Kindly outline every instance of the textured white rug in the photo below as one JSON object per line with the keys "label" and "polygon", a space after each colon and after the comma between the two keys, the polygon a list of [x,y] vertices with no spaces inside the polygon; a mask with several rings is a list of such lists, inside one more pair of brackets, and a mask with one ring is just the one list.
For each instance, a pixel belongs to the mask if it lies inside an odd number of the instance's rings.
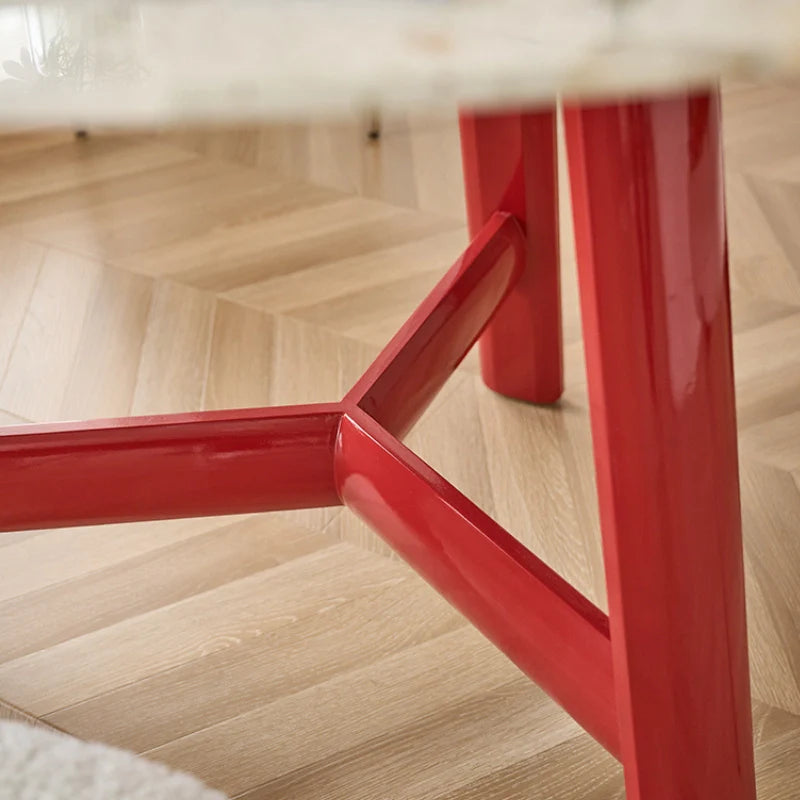
{"label": "textured white rug", "polygon": [[164,766],[127,752],[96,743],[89,743],[44,729],[20,723],[0,721],[0,800],[225,800],[224,795],[206,787],[194,777],[173,771]]}

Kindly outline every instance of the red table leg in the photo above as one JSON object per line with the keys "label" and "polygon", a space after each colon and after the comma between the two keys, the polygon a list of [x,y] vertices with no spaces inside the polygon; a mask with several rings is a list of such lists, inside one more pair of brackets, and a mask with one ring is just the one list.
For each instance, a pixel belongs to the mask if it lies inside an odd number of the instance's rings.
{"label": "red table leg", "polygon": [[559,398],[563,390],[559,275],[557,168],[554,112],[549,110],[535,113],[491,115],[461,114],[460,124],[469,228],[471,236],[476,236],[495,211],[505,211],[517,217],[527,236],[526,265],[520,278],[481,337],[480,347],[483,376],[487,385],[505,395],[532,402],[553,403]]}
{"label": "red table leg", "polygon": [[566,117],[594,442],[608,583],[612,650],[628,800],[754,800],[754,787],[729,304],[720,143],[720,106],[716,91],[641,102],[567,109]]}

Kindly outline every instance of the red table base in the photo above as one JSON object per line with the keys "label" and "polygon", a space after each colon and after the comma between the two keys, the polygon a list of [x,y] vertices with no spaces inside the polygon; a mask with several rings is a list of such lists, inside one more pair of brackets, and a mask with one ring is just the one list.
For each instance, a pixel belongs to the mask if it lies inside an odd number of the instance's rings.
{"label": "red table base", "polygon": [[554,112],[463,115],[461,123],[471,245],[340,403],[0,428],[0,530],[10,530],[345,504],[365,519],[394,549],[624,764],[628,800],[754,800],[754,789],[720,148],[718,96],[709,92],[641,102],[567,109],[565,116],[578,248],[591,410],[609,596],[610,619],[399,442],[480,335],[483,372],[489,386],[519,399],[553,403],[562,391]]}

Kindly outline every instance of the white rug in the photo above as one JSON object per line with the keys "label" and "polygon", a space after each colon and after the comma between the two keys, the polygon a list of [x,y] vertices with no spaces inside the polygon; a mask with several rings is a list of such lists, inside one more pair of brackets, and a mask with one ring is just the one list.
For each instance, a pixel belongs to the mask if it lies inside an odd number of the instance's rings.
{"label": "white rug", "polygon": [[96,743],[89,743],[41,728],[14,722],[0,721],[0,800],[225,800],[224,795],[206,787],[194,777],[173,771],[162,765],[124,751]]}

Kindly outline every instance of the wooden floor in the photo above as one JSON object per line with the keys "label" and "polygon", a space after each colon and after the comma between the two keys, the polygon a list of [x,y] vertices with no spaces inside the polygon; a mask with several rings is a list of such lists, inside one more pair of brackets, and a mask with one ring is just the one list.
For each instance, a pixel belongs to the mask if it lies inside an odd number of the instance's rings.
{"label": "wooden floor", "polygon": [[[11,534],[0,537],[0,694],[8,715],[27,714],[65,731],[123,746],[194,773],[233,796],[250,800],[504,800],[526,798],[609,800],[622,797],[621,769],[605,752],[344,510],[331,510]],[[0,420],[5,423],[338,399],[465,244],[457,135],[453,119],[387,119],[380,143],[368,143],[362,123],[74,139],[65,132],[0,137]],[[728,187],[749,609],[760,798],[786,800],[800,796],[800,88],[737,86],[726,93]],[[495,396],[481,385],[472,354],[409,437],[409,445],[595,601],[605,606],[572,249],[565,194],[564,311],[568,389],[558,408],[534,408]]]}

